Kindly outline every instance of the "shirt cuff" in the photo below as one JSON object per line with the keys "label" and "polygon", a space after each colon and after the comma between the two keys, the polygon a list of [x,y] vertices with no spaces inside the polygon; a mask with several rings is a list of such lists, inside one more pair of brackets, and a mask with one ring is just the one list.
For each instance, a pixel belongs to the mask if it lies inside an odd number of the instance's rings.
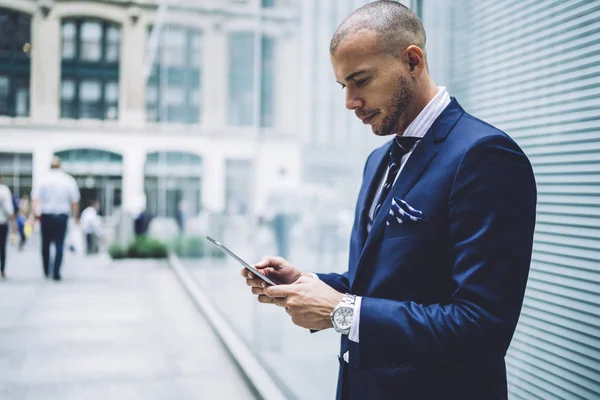
{"label": "shirt cuff", "polygon": [[349,340],[359,344],[359,334],[360,316],[360,312],[362,297],[357,296],[355,300],[354,307],[353,319],[350,330],[349,335]]}
{"label": "shirt cuff", "polygon": [[319,279],[320,279],[315,273],[309,272],[314,278]]}

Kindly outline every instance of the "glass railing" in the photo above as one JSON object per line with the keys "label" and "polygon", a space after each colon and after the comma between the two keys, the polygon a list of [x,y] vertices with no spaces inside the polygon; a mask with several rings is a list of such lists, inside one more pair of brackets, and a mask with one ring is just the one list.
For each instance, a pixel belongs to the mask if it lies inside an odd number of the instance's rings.
{"label": "glass railing", "polygon": [[[240,265],[207,242],[199,230],[181,238],[175,250],[181,261],[225,318],[286,393],[295,398],[309,400],[334,398],[337,379],[339,346],[340,335],[331,329],[312,334],[307,330],[294,325],[284,310],[273,305],[260,304],[240,276]],[[340,221],[300,218],[292,229],[289,261],[305,271],[318,272],[342,272],[347,269],[349,228]],[[259,225],[250,217],[222,217],[214,216],[206,219],[201,230],[209,233],[239,256],[251,264],[259,260],[264,255],[276,255],[274,236],[267,223]]]}

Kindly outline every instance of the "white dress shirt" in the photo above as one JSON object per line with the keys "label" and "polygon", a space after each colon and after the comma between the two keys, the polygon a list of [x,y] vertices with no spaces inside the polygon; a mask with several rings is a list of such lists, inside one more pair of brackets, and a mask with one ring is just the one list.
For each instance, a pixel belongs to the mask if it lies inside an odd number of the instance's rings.
{"label": "white dress shirt", "polygon": [[5,184],[0,184],[0,226],[8,223],[10,218],[14,213],[14,209],[12,199],[12,195],[9,188]]}
{"label": "white dress shirt", "polygon": [[60,169],[53,169],[32,189],[32,200],[39,200],[42,214],[70,214],[72,203],[79,202],[80,198],[79,189],[75,179]]}
{"label": "white dress shirt", "polygon": [[80,224],[82,232],[86,234],[92,234],[101,235],[102,231],[101,222],[100,218],[98,216],[96,208],[89,206],[82,212],[80,220]]}
{"label": "white dress shirt", "polygon": [[[415,137],[422,138],[432,126],[434,122],[448,105],[451,102],[450,97],[445,87],[439,87],[436,95],[417,116],[407,128],[402,136],[407,137]],[[362,297],[357,296],[354,306],[354,315],[349,335],[349,339],[358,344],[359,340],[360,312]],[[369,233],[372,226],[375,208],[382,189],[387,179],[388,169],[382,178],[376,195],[370,208],[367,229]],[[407,153],[403,156],[399,170],[394,180],[394,184],[400,175],[407,161],[419,142]],[[343,356],[344,360],[348,363],[348,351]]]}

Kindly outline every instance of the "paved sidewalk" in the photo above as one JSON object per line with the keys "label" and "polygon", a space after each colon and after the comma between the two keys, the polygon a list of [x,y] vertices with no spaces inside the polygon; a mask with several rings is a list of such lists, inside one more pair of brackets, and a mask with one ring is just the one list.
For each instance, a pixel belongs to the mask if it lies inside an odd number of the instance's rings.
{"label": "paved sidewalk", "polygon": [[66,254],[62,273],[64,281],[57,283],[43,278],[36,242],[31,244],[22,254],[10,247],[7,262],[7,281],[0,281],[0,400],[33,399],[37,400],[104,399],[148,400],[159,399],[250,399],[254,398],[232,361],[206,321],[194,306],[165,262],[111,262],[107,256],[81,257]]}

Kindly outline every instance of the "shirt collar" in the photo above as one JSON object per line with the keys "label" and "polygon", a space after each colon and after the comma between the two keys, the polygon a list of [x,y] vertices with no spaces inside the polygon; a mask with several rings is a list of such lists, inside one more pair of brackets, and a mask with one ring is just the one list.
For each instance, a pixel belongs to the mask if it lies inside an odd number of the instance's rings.
{"label": "shirt collar", "polygon": [[407,137],[417,137],[422,138],[433,124],[433,123],[440,115],[450,102],[450,97],[447,91],[446,87],[440,86],[442,87],[438,87],[438,92],[434,97],[424,108],[411,123],[407,128],[402,136]]}

